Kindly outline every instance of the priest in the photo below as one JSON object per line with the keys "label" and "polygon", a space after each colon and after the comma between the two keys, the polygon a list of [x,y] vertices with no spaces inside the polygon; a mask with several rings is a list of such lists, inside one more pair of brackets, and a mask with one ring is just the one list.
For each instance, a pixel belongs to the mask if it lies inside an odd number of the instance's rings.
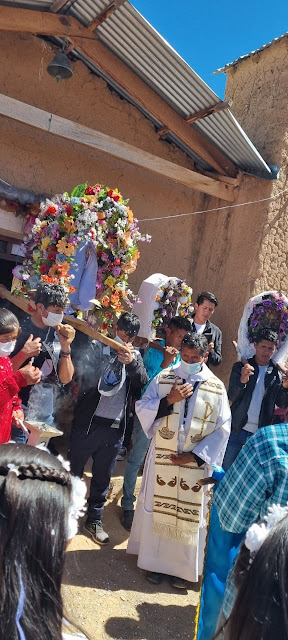
{"label": "priest", "polygon": [[143,478],[128,545],[127,552],[138,555],[138,567],[147,570],[147,579],[155,584],[160,584],[164,574],[170,576],[172,587],[187,588],[187,581],[196,582],[202,573],[206,535],[207,495],[214,465],[221,465],[230,433],[230,408],[224,384],[208,369],[204,362],[208,347],[206,336],[195,334],[185,335],[182,343],[180,363],[159,373],[151,382],[141,400],[136,403],[136,411],[145,433],[152,440],[145,465]]}

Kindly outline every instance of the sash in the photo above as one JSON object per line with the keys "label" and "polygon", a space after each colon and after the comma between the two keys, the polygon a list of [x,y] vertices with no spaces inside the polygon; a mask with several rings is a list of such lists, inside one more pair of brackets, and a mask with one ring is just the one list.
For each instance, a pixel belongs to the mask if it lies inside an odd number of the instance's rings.
{"label": "sash", "polygon": [[[179,423],[183,409],[183,401],[174,405],[172,414],[163,418],[156,433],[153,520],[153,533],[179,541],[185,544],[198,543],[198,530],[200,525],[203,506],[203,490],[201,483],[205,473],[204,469],[199,468],[196,462],[192,462],[181,466],[172,464],[170,460],[171,453],[177,453]],[[191,452],[196,444],[214,431],[219,413],[223,390],[222,384],[217,378],[213,377],[200,383],[197,389],[197,394],[192,417],[182,452]],[[159,391],[160,399],[168,395],[177,377],[174,370],[164,370],[159,379]]]}

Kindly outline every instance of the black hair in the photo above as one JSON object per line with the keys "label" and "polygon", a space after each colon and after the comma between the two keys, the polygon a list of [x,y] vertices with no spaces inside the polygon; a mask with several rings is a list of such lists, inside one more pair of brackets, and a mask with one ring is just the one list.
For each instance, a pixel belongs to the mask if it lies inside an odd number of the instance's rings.
{"label": "black hair", "polygon": [[260,329],[255,338],[256,345],[257,344],[263,340],[266,340],[273,343],[275,345],[277,345],[278,339],[277,333],[268,327],[267,327]]}
{"label": "black hair", "polygon": [[273,637],[280,640],[287,640],[288,636],[288,515],[271,529],[251,564],[249,564],[250,554],[243,543],[235,568],[235,582],[239,590],[231,614],[225,627],[225,640],[254,640],[258,639],[269,640]]}
{"label": "black hair", "polygon": [[201,305],[205,300],[212,303],[217,307],[218,303],[218,299],[217,298],[213,293],[209,292],[201,292],[198,296],[196,302],[199,305]]}
{"label": "black hair", "polygon": [[19,322],[16,316],[9,310],[5,308],[1,308],[0,311],[0,335],[2,335],[10,333],[13,331],[18,330],[18,334],[19,332],[20,327],[19,326]]}
{"label": "black hair", "polygon": [[207,339],[204,335],[200,335],[196,333],[189,333],[184,336],[182,343],[181,348],[186,347],[192,349],[198,349],[203,357],[207,352],[208,347],[208,343]]}
{"label": "black hair", "polygon": [[[21,624],[25,637],[30,640],[62,640],[63,604],[61,594],[61,585],[67,536],[68,511],[71,494],[71,477],[58,459],[47,452],[28,445],[9,444],[0,446],[0,630],[0,640],[17,640],[16,613],[20,598],[21,582],[23,586],[25,596]],[[12,463],[18,469],[19,477],[7,467]]]}
{"label": "black hair", "polygon": [[170,331],[179,330],[184,330],[188,332],[192,331],[191,330],[191,323],[189,319],[185,317],[179,316],[174,316],[170,321],[168,325],[168,328],[172,330]]}
{"label": "black hair", "polygon": [[139,333],[140,327],[140,321],[137,315],[129,312],[122,313],[117,322],[117,328],[124,331],[127,335],[131,338],[135,336]]}
{"label": "black hair", "polygon": [[67,303],[67,297],[63,286],[55,284],[41,283],[37,288],[35,296],[35,304],[39,303],[43,304],[46,310],[48,306],[59,307],[64,309]]}

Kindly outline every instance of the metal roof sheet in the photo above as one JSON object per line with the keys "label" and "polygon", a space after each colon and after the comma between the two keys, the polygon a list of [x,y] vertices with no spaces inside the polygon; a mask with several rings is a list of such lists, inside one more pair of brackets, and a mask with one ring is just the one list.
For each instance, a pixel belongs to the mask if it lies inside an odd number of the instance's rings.
{"label": "metal roof sheet", "polygon": [[[97,28],[97,35],[101,41],[106,46],[178,113],[185,118],[222,101],[187,63],[133,6],[126,0],[119,8]],[[202,133],[242,170],[256,175],[260,173],[268,178],[272,175],[270,169],[229,110],[224,110],[206,117],[190,125]],[[60,12],[70,14],[86,26],[110,6],[112,0],[69,0]],[[84,62],[93,72],[102,77],[122,96],[136,106],[158,127],[164,126],[154,116],[147,111],[119,85],[76,48],[71,52]],[[206,169],[210,169],[209,165],[174,135],[169,132],[166,140],[173,142]],[[18,6],[48,10],[53,4],[54,0],[19,0]],[[1,4],[16,5],[10,0],[5,0]]]}
{"label": "metal roof sheet", "polygon": [[282,39],[287,38],[288,38],[288,32],[285,32],[284,34],[280,36],[275,38],[271,41],[260,47],[259,48],[241,56],[235,60],[218,69],[213,72],[213,75],[219,74],[225,72],[231,68],[237,65],[244,60],[254,56],[256,54],[270,47],[274,44],[275,44],[279,43]]}

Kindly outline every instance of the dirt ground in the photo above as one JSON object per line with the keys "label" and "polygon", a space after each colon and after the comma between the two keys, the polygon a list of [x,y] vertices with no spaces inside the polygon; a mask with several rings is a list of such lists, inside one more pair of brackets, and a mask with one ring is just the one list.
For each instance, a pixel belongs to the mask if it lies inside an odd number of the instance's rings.
{"label": "dirt ground", "polygon": [[[152,585],[145,578],[145,572],[137,568],[135,556],[126,555],[128,533],[121,525],[119,519],[121,511],[120,503],[125,462],[118,462],[113,479],[113,488],[105,510],[103,524],[110,537],[110,544],[104,547],[97,545],[83,529],[84,517],[77,535],[68,548],[63,589],[64,600],[67,616],[75,621],[91,640],[133,640],[193,640],[195,610],[199,594],[194,584],[186,591],[173,589],[166,578],[159,586]],[[88,484],[91,474],[87,470],[85,475]],[[137,487],[140,488],[141,478],[138,478]]]}

